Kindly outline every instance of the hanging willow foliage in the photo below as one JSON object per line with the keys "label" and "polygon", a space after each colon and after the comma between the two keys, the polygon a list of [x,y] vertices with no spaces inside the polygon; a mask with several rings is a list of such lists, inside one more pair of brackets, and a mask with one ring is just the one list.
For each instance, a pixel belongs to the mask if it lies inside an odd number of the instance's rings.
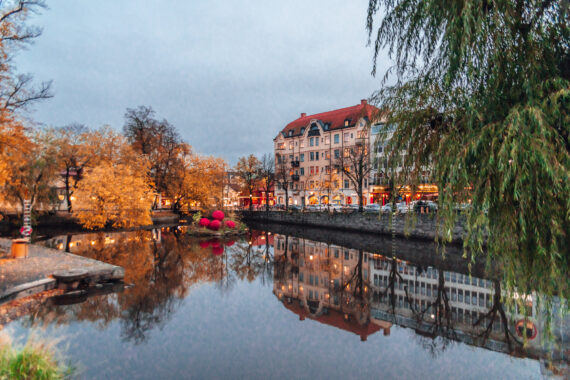
{"label": "hanging willow foliage", "polygon": [[[389,122],[398,126],[390,144],[393,163],[403,153],[405,166],[413,168],[431,167],[431,174],[439,189],[441,230],[448,239],[458,216],[453,206],[470,198],[473,203],[466,216],[467,235],[464,241],[465,252],[473,259],[485,251],[490,262],[498,264],[505,277],[508,290],[529,294],[534,290],[549,295],[569,296],[570,158],[570,22],[567,2],[541,0],[369,0],[367,27],[375,51],[373,75],[379,55],[386,47],[395,64],[384,76],[384,80],[396,78],[396,83],[377,92],[373,97],[381,109],[385,110]],[[420,170],[410,170],[401,181],[415,182]],[[380,13],[384,16],[377,26],[374,21]]]}

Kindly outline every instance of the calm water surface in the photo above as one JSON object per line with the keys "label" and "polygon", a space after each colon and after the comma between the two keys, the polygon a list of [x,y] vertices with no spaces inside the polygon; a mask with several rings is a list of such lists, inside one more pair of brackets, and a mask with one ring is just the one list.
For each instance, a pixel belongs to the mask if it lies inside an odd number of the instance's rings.
{"label": "calm water surface", "polygon": [[[531,318],[525,329],[516,325],[517,315],[507,314],[508,321],[501,320],[499,312],[487,332],[491,316],[474,328],[473,323],[497,307],[495,296],[499,282],[431,267],[423,267],[408,261],[389,259],[381,254],[269,232],[256,232],[240,241],[202,241],[185,236],[181,228],[138,232],[58,236],[48,240],[44,244],[126,267],[125,288],[115,293],[94,295],[79,303],[70,305],[53,305],[6,327],[15,337],[24,337],[32,331],[62,339],[60,346],[69,361],[78,367],[80,378],[133,378],[156,379],[183,378],[326,378],[481,379],[490,378],[532,379],[541,377],[541,364],[536,354],[541,346],[539,311],[531,304]],[[528,334],[531,352],[522,354],[515,341],[524,333]],[[513,339],[505,339],[504,326],[509,326]]]}

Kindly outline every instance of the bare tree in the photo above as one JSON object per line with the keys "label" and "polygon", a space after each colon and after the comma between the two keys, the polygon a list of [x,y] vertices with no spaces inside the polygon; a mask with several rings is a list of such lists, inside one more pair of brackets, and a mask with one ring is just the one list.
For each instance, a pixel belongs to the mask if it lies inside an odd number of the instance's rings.
{"label": "bare tree", "polygon": [[339,157],[335,159],[334,166],[347,177],[357,193],[358,197],[359,212],[363,212],[363,205],[362,203],[364,187],[364,180],[369,177],[372,167],[371,163],[370,150],[368,146],[368,141],[367,137],[359,137],[355,145],[344,148]]}
{"label": "bare tree", "polygon": [[262,157],[260,166],[259,171],[259,176],[261,180],[262,187],[265,193],[266,203],[266,212],[270,211],[269,210],[269,194],[270,190],[274,183],[275,179],[275,171],[274,166],[275,164],[274,159],[272,154],[264,154]]}
{"label": "bare tree", "polygon": [[129,142],[134,149],[148,158],[151,165],[150,174],[153,179],[154,186],[157,192],[163,194],[167,192],[169,183],[177,172],[177,166],[182,165],[182,157],[189,152],[188,145],[183,142],[176,128],[165,119],[161,120],[156,120],[154,110],[149,106],[140,106],[134,109],[128,108],[124,115],[125,119],[125,123],[123,127],[123,132]]}
{"label": "bare tree", "polygon": [[248,192],[250,200],[249,203],[249,210],[252,211],[253,209],[252,196],[255,189],[259,181],[260,168],[261,162],[251,153],[248,157],[241,157],[236,165],[235,170],[236,174],[241,180],[243,189]]}
{"label": "bare tree", "polygon": [[24,108],[37,101],[53,97],[51,90],[51,81],[43,82],[37,86],[33,86],[31,74],[16,74],[13,66],[14,56],[18,50],[32,43],[34,39],[41,35],[42,30],[38,27],[26,25],[25,20],[30,13],[38,13],[40,9],[45,8],[45,2],[41,0],[20,0],[18,1],[0,1],[0,110],[12,112],[18,109]]}
{"label": "bare tree", "polygon": [[289,193],[289,187],[291,183],[291,170],[288,164],[285,156],[281,156],[277,154],[275,162],[275,182],[278,186],[284,190],[285,194],[285,209],[288,209]]}

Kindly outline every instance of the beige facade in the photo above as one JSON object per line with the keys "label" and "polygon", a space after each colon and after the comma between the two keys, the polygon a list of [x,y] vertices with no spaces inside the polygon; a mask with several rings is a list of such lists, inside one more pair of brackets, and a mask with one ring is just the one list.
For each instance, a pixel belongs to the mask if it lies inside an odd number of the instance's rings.
{"label": "beige facade", "polygon": [[[369,105],[363,99],[360,104],[355,106],[313,115],[301,114],[300,118],[288,124],[278,135],[274,140],[274,146],[276,169],[281,165],[286,165],[290,173],[289,192],[289,205],[328,204],[358,204],[358,196],[351,181],[339,170],[335,168],[335,162],[352,147],[361,144],[371,145],[369,126],[378,113],[375,107]],[[275,190],[276,204],[285,205],[285,191],[278,183]],[[369,200],[369,177],[364,180],[364,193],[365,205]]]}

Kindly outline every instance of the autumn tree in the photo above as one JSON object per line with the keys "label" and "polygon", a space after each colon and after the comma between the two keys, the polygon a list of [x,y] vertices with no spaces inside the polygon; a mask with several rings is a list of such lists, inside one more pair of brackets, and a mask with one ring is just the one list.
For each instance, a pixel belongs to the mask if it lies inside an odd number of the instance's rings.
{"label": "autumn tree", "polygon": [[205,210],[210,204],[210,198],[215,191],[212,190],[219,188],[224,173],[225,163],[223,159],[207,156],[201,156],[191,152],[189,145],[183,158],[174,168],[174,174],[166,189],[166,195],[170,197],[173,201],[173,208],[177,211],[181,210],[184,206],[188,207],[193,204]]}
{"label": "autumn tree", "polygon": [[22,208],[25,200],[30,200],[32,207],[38,204],[52,204],[56,195],[54,191],[54,183],[57,179],[59,174],[55,154],[55,142],[53,134],[49,131],[39,130],[28,134],[27,138],[20,140],[17,146],[15,145],[8,148],[6,153],[8,158],[4,164],[9,172],[9,180],[5,183],[4,190],[7,200],[13,202],[20,204]]}
{"label": "autumn tree", "polygon": [[250,199],[249,206],[249,210],[252,212],[253,208],[252,196],[259,182],[260,178],[260,168],[261,164],[258,158],[251,154],[248,156],[239,158],[238,162],[235,167],[235,171],[237,176],[241,181],[242,187],[248,194]]}
{"label": "autumn tree", "polygon": [[[420,167],[433,163],[433,176],[439,189],[439,212],[445,239],[450,240],[457,215],[453,209],[456,202],[472,198],[472,208],[467,211],[465,250],[473,258],[485,251],[492,258],[504,258],[507,290],[528,293],[538,289],[547,294],[561,294],[568,298],[569,235],[570,185],[570,49],[569,9],[565,1],[472,1],[450,2],[438,0],[369,0],[367,27],[371,37],[375,33],[375,60],[385,46],[394,60],[395,84],[375,93],[376,102],[387,112],[387,122],[397,126],[390,145],[397,155],[404,152],[405,166]],[[384,16],[379,24],[374,22],[380,8]],[[530,278],[525,271],[534,271]]]}
{"label": "autumn tree", "polygon": [[269,194],[270,190],[273,186],[275,181],[275,176],[274,159],[272,154],[264,154],[260,162],[259,169],[259,174],[261,186],[265,193],[266,211],[269,211]]}
{"label": "autumn tree", "polygon": [[74,124],[67,126],[53,129],[55,141],[56,151],[56,159],[62,171],[65,193],[65,198],[67,202],[67,211],[72,212],[72,196],[77,187],[78,183],[83,178],[83,173],[90,163],[95,160],[96,149],[94,145],[97,143],[95,134],[91,134],[89,130],[85,126],[78,124]]}
{"label": "autumn tree", "polygon": [[[372,169],[372,165],[368,143],[368,138],[361,135],[353,146],[345,147],[338,158],[334,160],[334,167],[348,179],[353,186],[358,196],[359,213],[363,211],[363,202],[364,180],[368,178]],[[361,132],[365,133],[366,131]]]}
{"label": "autumn tree", "polygon": [[99,229],[109,225],[113,227],[129,227],[152,224],[150,212],[154,197],[151,180],[148,176],[149,163],[145,157],[135,153],[122,136],[115,136],[111,134],[112,140],[101,145],[100,158],[104,157],[108,159],[101,159],[95,167],[86,172],[76,191],[77,204],[74,213],[85,228],[92,229]]}

